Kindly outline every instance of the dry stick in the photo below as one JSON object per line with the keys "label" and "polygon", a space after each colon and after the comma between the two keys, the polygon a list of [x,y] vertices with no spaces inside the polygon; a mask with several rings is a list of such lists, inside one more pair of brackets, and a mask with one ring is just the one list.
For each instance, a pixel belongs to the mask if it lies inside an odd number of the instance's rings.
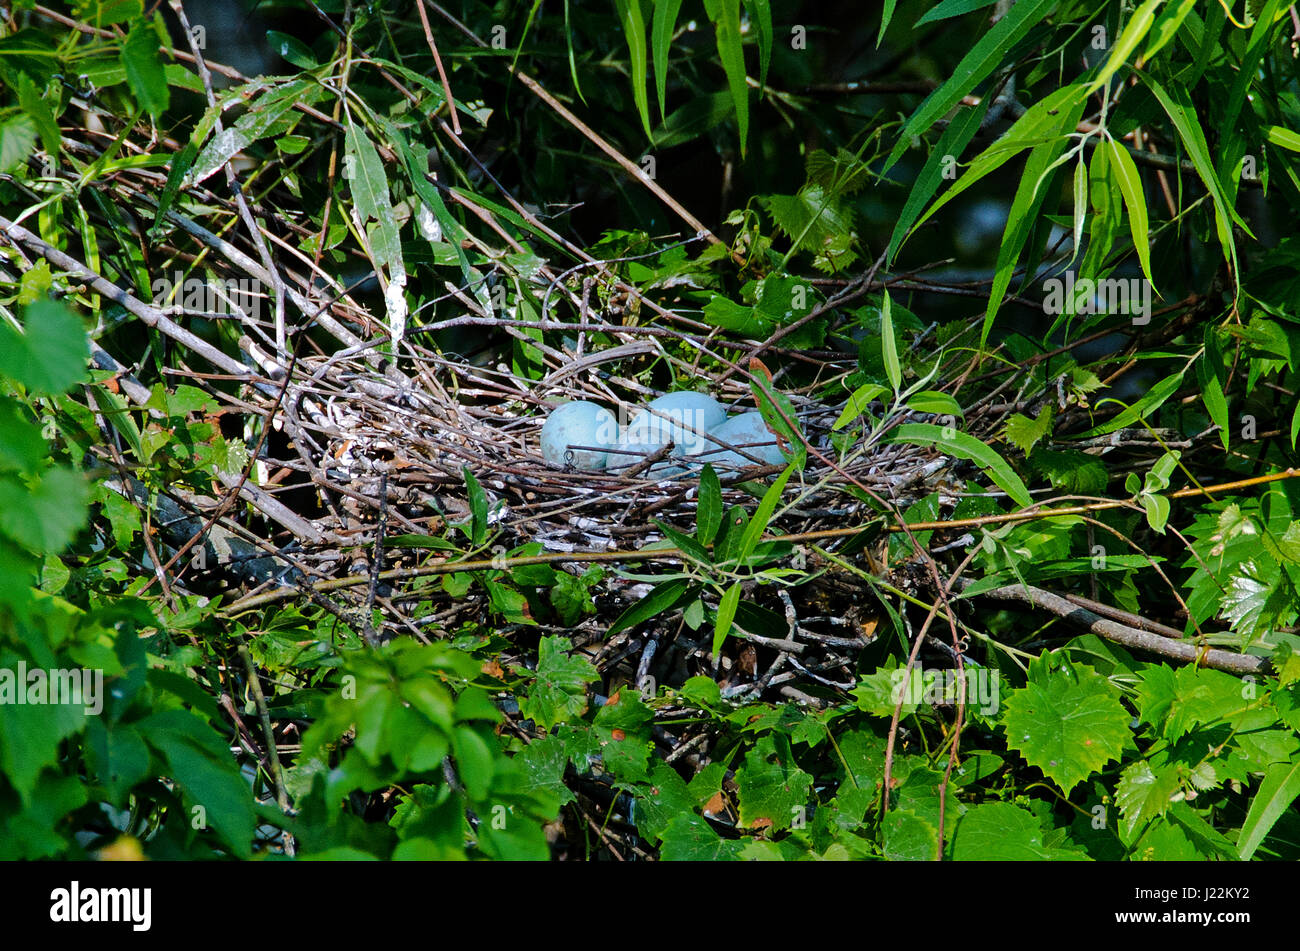
{"label": "dry stick", "polygon": [[[657,197],[698,233],[706,237],[711,243],[719,244],[723,243],[711,231],[650,178],[641,168],[632,162],[584,123],[550,94],[532,77],[520,70],[511,69],[512,74],[530,90]],[[489,45],[438,4],[430,1],[430,6],[481,48],[488,49]]]}
{"label": "dry stick", "polygon": [[418,0],[417,7],[425,37],[434,58],[435,63],[444,91],[446,103],[450,114],[454,133],[458,138],[462,133],[458,118],[458,113],[455,102],[440,55],[433,36],[428,18],[424,0]]}
{"label": "dry stick", "polygon": [[[260,683],[256,668],[246,645],[239,645],[238,652],[244,663],[255,704],[264,735],[271,767],[271,774],[276,790],[277,803],[283,813],[288,814],[290,805],[284,780],[284,776],[267,704]],[[285,830],[282,837],[285,853],[291,857],[296,853],[293,835]]]}
{"label": "dry stick", "polygon": [[[1103,637],[1128,647],[1154,652],[1161,655],[1237,674],[1261,673],[1269,663],[1267,658],[1211,648],[1173,639],[1118,623],[1080,606],[1061,596],[1031,585],[1010,585],[981,593],[981,597],[990,597],[995,599],[1021,601],[1046,610]],[[962,582],[959,587],[964,587],[971,582]]]}
{"label": "dry stick", "polygon": [[[261,228],[254,219],[246,201],[231,162],[228,158],[223,164],[227,183],[235,199],[240,217],[248,230],[252,241],[271,279],[270,283],[275,294],[275,324],[277,353],[282,355],[286,354],[286,345],[284,305],[285,284],[274,263],[261,232]],[[191,32],[190,25],[181,0],[169,0],[169,4],[180,23],[194,55],[194,62],[205,91],[209,108],[216,107],[216,98],[213,90],[210,73],[205,64],[201,50]],[[219,111],[214,120],[214,134],[220,136],[224,131]]]}

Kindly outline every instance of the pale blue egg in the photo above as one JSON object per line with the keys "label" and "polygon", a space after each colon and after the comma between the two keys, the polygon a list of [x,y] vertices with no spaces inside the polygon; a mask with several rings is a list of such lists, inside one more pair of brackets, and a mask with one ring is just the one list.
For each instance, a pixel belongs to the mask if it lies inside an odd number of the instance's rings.
{"label": "pale blue egg", "polygon": [[720,473],[728,473],[760,464],[777,465],[785,462],[774,435],[767,427],[761,414],[757,412],[749,412],[731,417],[711,431],[710,435],[716,439],[742,450],[749,456],[762,462],[756,462],[732,450],[725,450],[714,441],[700,454],[699,459],[708,462]]}
{"label": "pale blue egg", "polygon": [[[610,453],[608,466],[612,469],[626,469],[636,464],[671,441],[674,445],[672,456],[677,459],[693,455],[708,447],[707,433],[725,420],[726,414],[721,404],[706,394],[689,391],[669,393],[650,402],[646,410],[637,415],[619,437],[618,444]],[[667,477],[686,471],[680,466],[659,463],[650,471],[652,476]]]}
{"label": "pale blue egg", "polygon": [[616,418],[608,409],[587,400],[565,403],[553,411],[542,426],[541,449],[543,457],[552,464],[586,470],[599,470],[606,468],[608,453],[618,442],[618,427]]}

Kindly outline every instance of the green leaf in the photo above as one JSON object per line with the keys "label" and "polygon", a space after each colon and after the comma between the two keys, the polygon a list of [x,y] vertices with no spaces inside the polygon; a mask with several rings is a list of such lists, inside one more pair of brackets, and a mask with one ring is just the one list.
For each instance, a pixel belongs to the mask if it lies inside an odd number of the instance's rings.
{"label": "green leaf", "polygon": [[526,696],[520,701],[521,713],[549,732],[555,725],[581,715],[588,707],[587,684],[600,680],[599,674],[585,658],[569,656],[572,644],[568,638],[546,636],[540,640],[536,678]]}
{"label": "green leaf", "polygon": [[1013,691],[1005,701],[1003,718],[1008,746],[1019,751],[1030,764],[1038,768],[1067,794],[1081,781],[1096,772],[1107,762],[1119,758],[1130,735],[1130,716],[1115,697],[1109,682],[1090,667],[1080,664],[1065,664],[1053,672],[1045,662],[1031,667],[1030,681],[1025,688]]}
{"label": "green leaf", "polygon": [[1108,137],[1106,143],[1109,150],[1115,175],[1129,215],[1130,230],[1143,272],[1154,289],[1154,281],[1151,270],[1147,207],[1140,177],[1134,160],[1122,144]]}
{"label": "green leaf", "polygon": [[946,176],[956,172],[956,161],[979,129],[989,107],[987,96],[977,106],[960,108],[944,130],[922,169],[912,183],[892,233],[887,253],[887,264],[892,265],[898,251],[916,219]]}
{"label": "green leaf", "polygon": [[611,636],[621,631],[637,625],[674,606],[687,590],[688,583],[687,579],[673,579],[657,585],[647,596],[631,606],[613,623],[607,632],[607,636]]}
{"label": "green leaf", "polygon": [[661,118],[667,121],[666,106],[666,86],[669,73],[668,64],[669,49],[676,23],[677,16],[683,0],[657,0],[654,5],[652,25],[652,52],[655,74],[656,89]]}
{"label": "green leaf", "polygon": [[11,477],[0,477],[0,530],[31,551],[38,553],[57,553],[70,543],[86,522],[89,486],[80,473],[65,467],[55,467],[46,470],[38,482],[31,486]]}
{"label": "green leaf", "polygon": [[887,291],[883,294],[880,321],[880,331],[882,356],[887,378],[896,396],[901,392],[902,376],[891,313],[891,301],[890,296]]}
{"label": "green leaf", "polygon": [[730,633],[739,603],[741,592],[741,582],[735,582],[726,591],[720,601],[714,631],[712,646],[712,657],[716,660],[726,637]]}
{"label": "green leaf", "polygon": [[969,434],[958,432],[945,436],[945,428],[929,424],[907,423],[891,431],[886,441],[905,442],[925,446],[932,446],[952,455],[956,455],[974,462],[986,470],[995,484],[1005,492],[1020,508],[1032,505],[1032,498],[1023,482],[1004,459],[994,450]]}
{"label": "green leaf", "polygon": [[959,62],[943,85],[926,98],[907,122],[885,164],[882,174],[893,166],[910,145],[913,137],[920,135],[955,106],[980,82],[1002,63],[1007,61],[1009,52],[1035,26],[1042,21],[1056,4],[1056,0],[1020,0],[978,40]]}
{"label": "green leaf", "polygon": [[987,802],[975,806],[960,819],[952,844],[952,858],[957,861],[1030,861],[1053,860],[1088,860],[1087,854],[1080,850],[1048,846],[1044,844],[1043,830],[1038,819],[1028,811],[1010,803],[1000,802]]}
{"label": "green leaf", "polygon": [[1106,63],[1092,82],[1087,88],[1087,94],[1091,94],[1104,85],[1127,60],[1128,56],[1134,51],[1146,36],[1155,21],[1155,11],[1164,0],[1147,0],[1135,11],[1112,48]]}
{"label": "green leaf", "polygon": [[9,171],[19,164],[25,162],[35,149],[38,133],[34,120],[26,113],[20,113],[0,125],[0,173]]}
{"label": "green leaf", "polygon": [[646,29],[639,0],[614,0],[616,12],[623,29],[629,54],[633,97],[647,138],[652,138],[647,91]]}
{"label": "green leaf", "polygon": [[660,856],[663,861],[722,861],[737,859],[742,848],[741,841],[722,839],[704,818],[691,812],[676,815],[663,831]]}
{"label": "green leaf", "polygon": [[305,70],[314,69],[319,65],[309,47],[299,39],[289,34],[274,30],[267,30],[266,39],[270,49],[291,64]]}
{"label": "green leaf", "polygon": [[807,806],[813,778],[796,764],[787,741],[769,734],[760,738],[746,756],[744,763],[736,772],[735,778],[739,803],[739,824],[747,828],[759,827],[776,831],[789,828],[800,810]]}
{"label": "green leaf", "polygon": [[[1157,409],[1177,391],[1181,385],[1186,368],[1186,367],[1162,380],[1149,389],[1145,395],[1135,403],[1127,407],[1109,421],[1079,434],[1074,438],[1083,439],[1106,434],[1128,426],[1140,419],[1144,419]],[[1102,400],[1102,405],[1110,400]]]}
{"label": "green leaf", "polygon": [[720,482],[712,466],[706,463],[700,478],[696,516],[696,538],[701,545],[710,546],[716,537],[722,521],[723,505]]}
{"label": "green leaf", "polygon": [[1009,417],[1005,426],[1005,438],[1028,456],[1035,445],[1052,431],[1053,413],[1052,404],[1048,403],[1040,411],[1036,419],[1032,420],[1020,413],[1014,413]]}
{"label": "green leaf", "polygon": [[726,75],[736,112],[742,159],[746,156],[748,124],[748,88],[744,60],[740,22],[740,0],[709,0],[706,4],[706,10],[714,23],[717,49]]}
{"label": "green leaf", "polygon": [[463,466],[462,471],[467,487],[467,498],[471,513],[471,520],[470,541],[475,546],[481,546],[486,540],[488,511],[486,494],[468,466]]}
{"label": "green leaf", "polygon": [[998,0],[943,0],[916,21],[914,26],[918,27],[927,23],[958,16],[993,5]]}
{"label": "green leaf", "polygon": [[1235,241],[1232,236],[1231,228],[1234,221],[1253,239],[1253,234],[1229,202],[1210,156],[1204,133],[1197,119],[1198,114],[1189,97],[1188,91],[1180,84],[1171,84],[1168,91],[1147,72],[1139,74],[1142,82],[1149,87],[1171,119],[1194,166],[1211,197],[1215,210],[1216,227],[1225,259],[1232,269],[1234,285],[1237,279],[1238,266]]}
{"label": "green leaf", "polygon": [[127,36],[120,55],[120,60],[126,72],[127,83],[140,106],[154,118],[158,119],[170,104],[170,93],[164,69],[159,57],[160,49],[159,34],[152,19],[136,22]]}
{"label": "green leaf", "polygon": [[86,330],[81,321],[65,304],[43,297],[26,308],[24,333],[19,333],[6,323],[0,323],[0,372],[17,380],[33,393],[47,395],[62,393],[86,377],[89,352]]}
{"label": "green leaf", "polygon": [[736,557],[742,563],[751,554],[767,527],[769,521],[779,502],[786,483],[795,469],[792,462],[781,474],[765,493],[742,537],[739,550]]}
{"label": "green leaf", "polygon": [[889,24],[894,14],[897,0],[885,0],[877,42],[877,50],[879,48]]}
{"label": "green leaf", "polygon": [[1238,854],[1241,860],[1249,860],[1272,828],[1300,795],[1300,762],[1295,761],[1287,763],[1277,763],[1268,768],[1258,791],[1252,801],[1238,840]]}

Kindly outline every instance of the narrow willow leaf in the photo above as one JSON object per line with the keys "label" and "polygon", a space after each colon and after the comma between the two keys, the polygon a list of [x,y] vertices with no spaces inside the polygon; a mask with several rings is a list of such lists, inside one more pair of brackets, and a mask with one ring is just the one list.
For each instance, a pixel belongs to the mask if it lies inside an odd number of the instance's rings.
{"label": "narrow willow leaf", "polygon": [[1291,151],[1300,152],[1300,133],[1280,126],[1266,126],[1265,132],[1269,142]]}
{"label": "narrow willow leaf", "polygon": [[787,482],[795,468],[791,463],[782,473],[772,485],[767,489],[743,535],[737,555],[737,560],[743,562],[750,555],[761,538],[776,507]]}
{"label": "narrow willow leaf", "polygon": [[1081,153],[1075,168],[1073,184],[1073,236],[1072,261],[1079,253],[1082,246],[1082,236],[1088,210],[1088,167]]}
{"label": "narrow willow leaf", "polygon": [[1154,290],[1154,282],[1151,271],[1147,208],[1141,180],[1134,160],[1122,144],[1108,137],[1107,142],[1113,169],[1128,212],[1131,233],[1143,272]]}
{"label": "narrow willow leaf", "polygon": [[748,123],[748,86],[746,77],[740,23],[740,0],[717,0],[717,16],[714,22],[717,47],[735,106],[742,158],[746,155]]}
{"label": "narrow willow leaf", "polygon": [[1097,76],[1087,88],[1089,96],[1106,83],[1127,60],[1129,56],[1138,46],[1147,35],[1155,21],[1156,10],[1164,0],[1146,0],[1134,13],[1112,48],[1106,63]]}
{"label": "narrow willow leaf", "polygon": [[778,447],[801,471],[806,462],[807,448],[798,426],[797,414],[788,397],[773,387],[771,374],[757,357],[750,360],[751,380],[751,390],[766,424],[785,444]]}
{"label": "narrow willow leaf", "polygon": [[345,126],[345,159],[352,197],[362,222],[374,222],[366,226],[375,269],[383,268],[387,276],[384,298],[390,331],[395,340],[400,340],[404,333],[407,311],[403,290],[406,282],[406,271],[402,253],[396,216],[391,205],[387,179],[378,152],[363,128],[349,116]]}
{"label": "narrow willow leaf", "polygon": [[666,89],[669,70],[668,65],[669,50],[682,0],[658,0],[655,4],[652,23],[652,52],[657,96],[661,118],[666,121]]}
{"label": "narrow willow leaf", "polygon": [[712,656],[716,660],[726,637],[730,633],[739,603],[741,592],[741,582],[734,582],[721,598],[715,623],[714,634],[712,645]]}
{"label": "narrow willow leaf", "polygon": [[838,431],[848,424],[862,415],[869,404],[887,391],[883,385],[872,383],[858,387],[849,398],[844,409],[832,427],[832,431]]}
{"label": "narrow willow leaf", "polygon": [[1149,42],[1140,60],[1139,65],[1150,60],[1174,38],[1183,22],[1195,5],[1196,0],[1179,0],[1162,12],[1151,29]]}
{"label": "narrow willow leaf", "polygon": [[970,460],[986,470],[993,482],[1000,488],[1021,508],[1032,505],[1032,498],[1023,482],[1001,455],[971,435],[929,424],[910,423],[902,425],[891,431],[885,441],[901,442],[936,448],[946,453]]}
{"label": "narrow willow leaf", "polygon": [[1203,399],[1211,419],[1220,429],[1220,439],[1226,451],[1229,441],[1228,424],[1228,407],[1219,374],[1223,367],[1223,356],[1218,344],[1214,326],[1206,326],[1204,333],[1205,352],[1197,364],[1197,371]]}
{"label": "narrow willow leaf", "polygon": [[962,58],[947,81],[925,99],[908,121],[882,170],[882,174],[893,166],[910,145],[913,137],[922,134],[956,105],[999,65],[1007,60],[1009,51],[1035,26],[1042,21],[1056,4],[1057,0],[1020,0],[976,42],[975,46]]}
{"label": "narrow willow leaf", "polygon": [[981,347],[986,343],[995,319],[1014,274],[1016,264],[1034,228],[1040,209],[1050,190],[1042,186],[1050,177],[1059,157],[1069,142],[1064,138],[1054,138],[1032,149],[1012,202],[998,255],[993,282],[981,333]]}
{"label": "narrow willow leaf", "polygon": [[907,236],[912,225],[946,176],[955,174],[957,157],[962,153],[979,128],[989,108],[987,97],[979,105],[960,109],[947,126],[911,187],[892,234],[887,255],[887,263],[892,264],[899,248]]}
{"label": "narrow willow leaf", "polygon": [[678,578],[659,584],[644,598],[634,604],[619,617],[609,628],[608,637],[642,623],[670,608],[679,601],[687,590],[689,582],[685,579]]}
{"label": "narrow willow leaf", "polygon": [[1160,407],[1181,386],[1185,369],[1172,374],[1156,384],[1137,402],[1126,408],[1112,419],[1103,424],[1076,435],[1078,439],[1089,438],[1113,432],[1146,417]]}
{"label": "narrow willow leaf", "polygon": [[699,493],[696,516],[697,526],[696,537],[699,543],[706,546],[710,545],[716,537],[722,520],[723,508],[720,483],[716,473],[710,464],[706,464],[700,478]]}
{"label": "narrow willow leaf", "polygon": [[481,545],[486,541],[487,533],[487,519],[488,515],[486,494],[470,469],[466,466],[462,470],[467,489],[467,499],[471,513],[471,526],[470,537],[472,544],[476,546]]}
{"label": "narrow willow leaf", "polygon": [[623,28],[629,53],[632,89],[634,99],[647,139],[652,138],[646,82],[647,78],[646,31],[639,0],[615,0],[616,11]]}
{"label": "narrow willow leaf", "polygon": [[1258,792],[1252,801],[1238,839],[1238,856],[1244,861],[1251,858],[1270,830],[1300,795],[1300,760],[1287,763],[1273,763],[1266,771]]}
{"label": "narrow willow leaf", "polygon": [[879,49],[885,34],[894,14],[897,0],[885,0],[880,27],[877,40],[877,49]]}
{"label": "narrow willow leaf", "polygon": [[1224,256],[1232,271],[1234,285],[1237,281],[1238,267],[1237,252],[1231,229],[1234,221],[1253,239],[1253,234],[1228,201],[1211,159],[1205,137],[1185,88],[1175,84],[1167,90],[1147,73],[1142,73],[1141,79],[1151,90],[1169,116],[1195,168],[1211,197],[1215,210],[1216,230],[1223,249]]}
{"label": "narrow willow leaf", "polygon": [[887,378],[896,396],[900,393],[902,380],[901,368],[894,331],[891,312],[891,300],[887,290],[883,296],[880,326],[882,358]]}
{"label": "narrow willow leaf", "polygon": [[[1071,115],[1081,114],[1085,101],[1082,86],[1072,85],[1055,91],[1029,108],[1004,135],[973,160],[967,170],[925,213],[911,230],[915,231],[946,204],[1027,148],[1032,148],[1059,137],[1064,127],[1062,112],[1069,109]],[[1067,127],[1072,130],[1078,118]]]}
{"label": "narrow willow leaf", "polygon": [[998,0],[945,0],[931,9],[916,22],[915,26],[920,26],[927,23],[959,16],[994,4]]}
{"label": "narrow willow leaf", "polygon": [[774,42],[774,32],[771,8],[769,0],[743,0],[751,23],[756,29],[759,47],[760,67],[759,83],[761,87],[765,85]]}

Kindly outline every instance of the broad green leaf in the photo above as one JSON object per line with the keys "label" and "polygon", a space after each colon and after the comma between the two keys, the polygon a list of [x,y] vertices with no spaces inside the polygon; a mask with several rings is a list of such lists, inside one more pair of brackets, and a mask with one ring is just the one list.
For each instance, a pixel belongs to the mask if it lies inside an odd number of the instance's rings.
{"label": "broad green leaf", "polygon": [[737,769],[735,778],[739,803],[740,825],[747,828],[759,827],[777,831],[789,828],[799,810],[807,806],[813,778],[796,764],[786,740],[769,735],[761,737],[746,756],[743,765]]}
{"label": "broad green leaf", "polygon": [[600,675],[586,659],[570,655],[572,644],[568,638],[545,636],[540,641],[535,680],[520,704],[521,713],[548,731],[556,725],[581,715],[588,707],[587,685],[600,680]]}
{"label": "broad green leaf", "polygon": [[462,470],[467,489],[467,497],[471,515],[471,522],[470,539],[472,544],[476,546],[482,545],[487,539],[487,522],[488,512],[486,494],[468,466],[464,466]]}
{"label": "broad green leaf", "polygon": [[952,858],[957,861],[1003,861],[1088,860],[1087,854],[1080,850],[1045,845],[1043,828],[1037,817],[1025,809],[1008,802],[986,802],[975,806],[963,816],[957,826],[952,845]]}
{"label": "broad green leaf", "polygon": [[1108,137],[1106,143],[1110,153],[1112,166],[1128,212],[1131,233],[1143,272],[1154,289],[1154,281],[1151,271],[1147,208],[1141,180],[1134,160],[1120,142]]}
{"label": "broad green leaf", "polygon": [[911,144],[912,138],[923,133],[956,105],[980,82],[1007,59],[1007,54],[1035,26],[1044,19],[1056,4],[1056,0],[1020,0],[991,28],[983,34],[971,49],[959,62],[943,85],[926,98],[907,122],[881,173],[889,170]]}
{"label": "broad green leaf", "polygon": [[1031,670],[1031,680],[1024,688],[1015,690],[1005,699],[1003,720],[1008,746],[1020,752],[1030,764],[1038,768],[1067,794],[1080,782],[1099,770],[1108,762],[1119,758],[1130,735],[1130,716],[1116,698],[1108,681],[1089,666],[1074,663],[1051,671],[1045,663]]}
{"label": "broad green leaf", "polygon": [[34,120],[26,113],[20,113],[0,124],[0,173],[8,172],[21,162],[25,162],[35,149],[38,136],[38,131]]}
{"label": "broad green leaf", "polygon": [[974,462],[987,471],[991,479],[1020,507],[1027,507],[1033,504],[1028,490],[1020,478],[1003,458],[994,450],[969,434],[958,432],[945,436],[945,428],[929,424],[909,423],[902,425],[891,431],[886,441],[910,443],[925,446],[931,446],[951,455],[956,455]]}
{"label": "broad green leaf", "polygon": [[6,322],[0,322],[0,372],[12,377],[34,394],[51,395],[61,393],[86,376],[89,348],[86,330],[81,321],[63,302],[41,297],[25,309],[25,328],[21,334]]}
{"label": "broad green leaf", "polygon": [[138,104],[155,119],[159,118],[170,104],[170,93],[164,69],[159,57],[161,46],[158,32],[152,20],[136,21],[125,40],[119,57],[126,72],[127,83]]}

